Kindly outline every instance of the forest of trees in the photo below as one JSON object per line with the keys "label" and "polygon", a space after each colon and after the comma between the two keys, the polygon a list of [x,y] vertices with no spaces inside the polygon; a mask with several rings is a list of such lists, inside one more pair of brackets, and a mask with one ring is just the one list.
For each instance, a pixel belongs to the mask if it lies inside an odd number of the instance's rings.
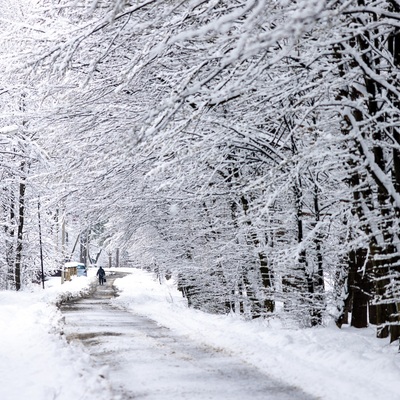
{"label": "forest of trees", "polygon": [[239,313],[248,318],[279,318],[288,326],[311,327],[334,319],[338,327],[348,323],[360,329],[374,323],[378,337],[400,338],[400,2],[396,0],[50,0],[1,0],[0,153],[2,228],[0,232],[0,289],[19,289],[36,278],[40,267],[38,225],[40,221],[46,272],[51,272],[65,260],[61,225],[72,220],[86,236],[96,236],[110,254],[118,248],[135,264],[156,272],[161,280],[173,276],[190,306],[214,313]]}

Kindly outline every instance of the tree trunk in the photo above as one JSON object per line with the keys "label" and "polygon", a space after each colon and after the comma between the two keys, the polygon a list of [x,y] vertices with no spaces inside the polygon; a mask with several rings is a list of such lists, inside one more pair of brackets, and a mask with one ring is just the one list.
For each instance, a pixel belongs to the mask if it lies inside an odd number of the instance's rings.
{"label": "tree trunk", "polygon": [[5,254],[7,266],[7,288],[9,288],[12,284],[12,288],[15,289],[15,231],[14,226],[16,226],[15,215],[15,197],[14,193],[11,189],[7,189],[9,194],[9,197],[4,207],[5,209],[6,219],[7,223],[5,225],[5,247],[6,245]]}
{"label": "tree trunk", "polygon": [[[15,279],[16,291],[20,290],[21,286],[21,276],[22,262],[23,240],[23,236],[25,212],[25,196],[26,186],[25,179],[23,176],[19,185],[19,196],[18,219],[17,236],[17,240],[15,260]],[[26,162],[21,163],[21,171],[25,172],[24,171]]]}
{"label": "tree trunk", "polygon": [[363,273],[365,269],[364,265],[366,258],[366,250],[362,249],[359,249],[352,255],[354,263],[350,272],[351,276],[349,280],[351,284],[352,302],[352,311],[351,326],[358,328],[363,328],[368,327],[368,306],[371,296],[369,295],[370,289],[370,281],[367,274]]}
{"label": "tree trunk", "polygon": [[[264,290],[268,293],[272,293],[273,283],[273,273],[270,268],[266,254],[264,252],[258,251],[259,270]],[[273,312],[275,308],[275,301],[271,298],[265,300],[263,306],[261,304],[259,300],[254,297],[255,305],[254,303],[255,309],[261,309],[265,308],[265,312]],[[260,247],[260,241],[255,232],[254,231],[249,234],[250,238],[250,243],[256,249]],[[241,202],[243,210],[245,215],[248,215],[249,206],[247,198],[245,196],[241,196]],[[246,219],[248,226],[252,227],[252,221],[248,218]],[[246,291],[250,288],[248,288],[246,284]],[[253,293],[253,288],[249,290]],[[258,311],[256,316],[258,317],[259,313]]]}

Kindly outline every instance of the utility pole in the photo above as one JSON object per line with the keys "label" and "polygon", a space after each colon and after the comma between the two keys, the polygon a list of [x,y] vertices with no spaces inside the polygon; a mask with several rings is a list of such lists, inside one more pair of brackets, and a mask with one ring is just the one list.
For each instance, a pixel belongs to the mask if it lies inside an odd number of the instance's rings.
{"label": "utility pole", "polygon": [[66,260],[66,225],[65,218],[65,214],[64,212],[62,218],[61,233],[62,251],[62,264],[63,266]]}

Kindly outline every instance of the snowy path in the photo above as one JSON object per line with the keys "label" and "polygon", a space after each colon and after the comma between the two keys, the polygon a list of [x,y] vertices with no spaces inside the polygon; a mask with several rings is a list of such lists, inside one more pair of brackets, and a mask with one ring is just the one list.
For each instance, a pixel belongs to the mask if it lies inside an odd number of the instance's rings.
{"label": "snowy path", "polygon": [[110,300],[114,295],[112,284],[115,278],[120,276],[116,275],[114,277],[108,276],[108,282],[103,286],[99,286],[92,297],[65,305],[61,308],[66,320],[65,333],[69,340],[82,342],[91,355],[95,364],[110,383],[115,394],[115,400],[141,399],[156,400],[179,399],[202,400],[208,399],[221,400],[240,400],[244,399],[261,400],[304,400],[312,398],[298,389],[287,386],[270,378],[251,366],[221,351],[200,345],[159,325],[151,319],[115,308],[111,305]]}

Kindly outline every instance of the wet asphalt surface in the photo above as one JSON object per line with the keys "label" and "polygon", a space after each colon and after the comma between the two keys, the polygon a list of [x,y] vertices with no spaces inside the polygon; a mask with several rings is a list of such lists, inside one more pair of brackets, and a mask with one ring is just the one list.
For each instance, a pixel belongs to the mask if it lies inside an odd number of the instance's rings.
{"label": "wet asphalt surface", "polygon": [[272,379],[261,372],[256,368],[222,351],[199,344],[160,325],[148,318],[114,307],[110,301],[116,294],[112,284],[116,278],[124,274],[117,274],[113,276],[108,275],[106,284],[97,287],[94,293],[89,297],[62,305],[61,310],[65,318],[64,333],[69,341],[80,341],[91,355],[94,366],[99,368],[110,383],[114,394],[113,400],[128,400],[132,399],[163,400],[188,399],[193,400],[309,400],[316,399],[298,389]]}

